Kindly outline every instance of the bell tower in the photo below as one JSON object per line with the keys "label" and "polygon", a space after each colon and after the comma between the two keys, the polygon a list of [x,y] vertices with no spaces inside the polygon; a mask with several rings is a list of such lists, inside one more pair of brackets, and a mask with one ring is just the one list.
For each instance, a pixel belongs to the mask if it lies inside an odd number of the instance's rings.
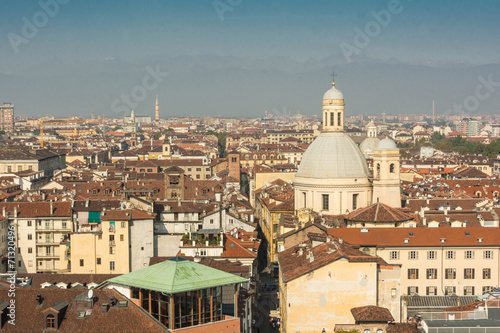
{"label": "bell tower", "polygon": [[367,137],[370,138],[376,138],[377,136],[377,128],[373,121],[370,121],[367,126],[366,128],[367,132]]}
{"label": "bell tower", "polygon": [[401,208],[400,178],[400,153],[394,141],[388,138],[386,138],[380,141],[373,153],[373,202],[380,202],[395,208]]}

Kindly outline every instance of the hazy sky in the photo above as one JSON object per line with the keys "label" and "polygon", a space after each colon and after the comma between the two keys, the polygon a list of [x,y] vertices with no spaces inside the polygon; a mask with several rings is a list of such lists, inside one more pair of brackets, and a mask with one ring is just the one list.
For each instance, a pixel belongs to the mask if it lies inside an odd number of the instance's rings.
{"label": "hazy sky", "polygon": [[[119,116],[134,108],[137,114],[154,114],[154,100],[157,93],[160,97],[162,117],[177,115],[263,115],[265,109],[281,112],[298,111],[308,114],[319,114],[322,93],[329,88],[329,73],[334,66],[338,74],[337,81],[353,113],[427,113],[430,101],[435,98],[438,111],[446,112],[475,93],[480,76],[500,82],[499,1],[270,1],[250,0],[183,1],[163,0],[142,1],[44,0],[3,0],[1,4],[0,37],[0,102],[13,102],[16,106],[16,114],[39,115],[89,115],[93,113]],[[473,112],[497,113],[500,92],[492,91],[490,96],[467,108]],[[146,78],[154,70],[169,74]],[[127,104],[123,95],[134,95]]]}

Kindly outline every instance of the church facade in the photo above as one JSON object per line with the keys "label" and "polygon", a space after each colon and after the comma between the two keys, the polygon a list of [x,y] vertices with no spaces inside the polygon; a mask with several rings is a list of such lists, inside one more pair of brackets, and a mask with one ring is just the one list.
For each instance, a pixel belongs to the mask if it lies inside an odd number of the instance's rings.
{"label": "church facade", "polygon": [[394,141],[388,138],[381,140],[377,144],[373,151],[374,171],[375,175],[370,174],[365,157],[360,149],[349,136],[344,133],[344,95],[339,91],[332,82],[332,87],[324,94],[322,106],[323,110],[321,133],[308,148],[304,154],[294,181],[295,210],[306,208],[329,215],[337,215],[344,214],[369,205],[378,201],[394,207],[400,207],[399,162],[399,150]]}

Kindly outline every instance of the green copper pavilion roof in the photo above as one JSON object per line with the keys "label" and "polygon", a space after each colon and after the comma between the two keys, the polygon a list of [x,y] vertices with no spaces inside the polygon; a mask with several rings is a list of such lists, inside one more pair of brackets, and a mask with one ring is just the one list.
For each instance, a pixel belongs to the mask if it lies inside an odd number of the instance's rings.
{"label": "green copper pavilion roof", "polygon": [[113,283],[128,286],[173,294],[188,291],[197,290],[226,285],[244,283],[250,280],[222,271],[179,257],[175,257],[157,264],[119,276],[109,279],[104,283]]}

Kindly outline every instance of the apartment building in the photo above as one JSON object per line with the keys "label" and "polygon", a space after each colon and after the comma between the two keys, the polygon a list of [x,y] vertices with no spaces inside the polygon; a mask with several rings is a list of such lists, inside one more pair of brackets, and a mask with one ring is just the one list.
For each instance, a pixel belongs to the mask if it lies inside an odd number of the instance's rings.
{"label": "apartment building", "polygon": [[311,143],[319,135],[319,131],[309,130],[267,130],[266,133],[267,139],[267,143],[274,144],[280,143],[281,140],[290,137],[298,139],[304,143]]}
{"label": "apartment building", "polygon": [[85,229],[71,234],[71,250],[70,255],[71,273],[80,274],[124,274],[148,266],[150,258],[154,256],[154,235],[153,230],[154,216],[137,209],[106,211],[102,213],[97,227]]}
{"label": "apartment building", "polygon": [[65,160],[65,154],[61,154],[47,149],[35,149],[28,147],[5,146],[0,148],[0,173],[7,173],[18,172],[26,170],[39,171],[44,171],[45,175],[51,175],[56,169],[63,169],[66,167]]}
{"label": "apartment building", "polygon": [[0,106],[0,129],[4,131],[12,131],[14,127],[14,105],[9,103],[2,103],[4,104]]}
{"label": "apartment building", "polygon": [[385,260],[390,264],[400,264],[402,269],[401,280],[401,293],[408,295],[416,294],[425,295],[447,295],[453,293],[460,295],[481,295],[495,287],[500,285],[499,263],[500,253],[500,228],[470,227],[451,228],[447,226],[438,228],[365,228],[357,229],[351,228],[345,229],[341,228],[329,229],[328,233],[337,237],[342,237],[347,243],[359,245],[363,252],[378,256]]}
{"label": "apartment building", "polygon": [[7,217],[10,225],[15,226],[16,238],[16,269],[18,273],[54,273],[66,268],[61,266],[60,255],[60,245],[71,230],[72,225],[71,202],[12,202],[10,203],[0,203],[0,208],[2,215]]}

